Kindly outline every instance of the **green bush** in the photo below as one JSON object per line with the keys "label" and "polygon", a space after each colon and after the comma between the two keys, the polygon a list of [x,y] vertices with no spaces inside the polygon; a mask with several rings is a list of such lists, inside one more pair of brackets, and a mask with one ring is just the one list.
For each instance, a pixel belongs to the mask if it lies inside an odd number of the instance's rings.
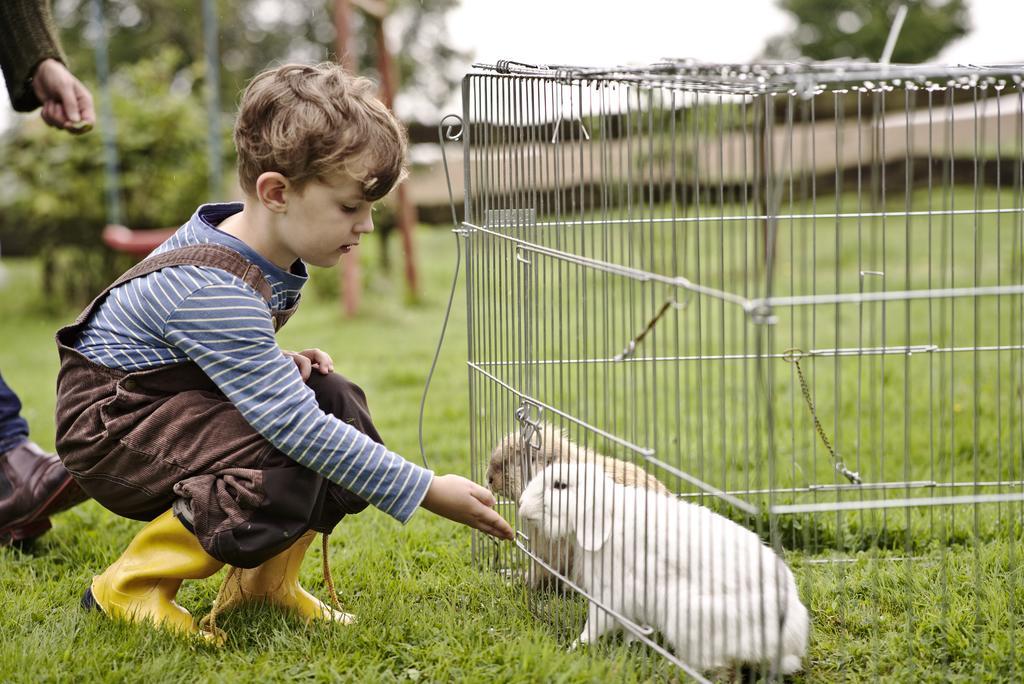
{"label": "green bush", "polygon": [[[94,294],[96,282],[105,283],[118,273],[102,271],[119,267],[118,260],[104,257],[100,233],[108,221],[106,206],[102,118],[93,133],[76,137],[48,128],[35,116],[0,140],[0,158],[5,159],[0,178],[0,240],[5,254],[42,254],[47,278],[43,285],[51,295],[67,296],[76,304]],[[208,187],[207,115],[201,88],[201,66],[183,65],[181,54],[171,47],[133,65],[126,65],[113,72],[110,83],[120,173],[118,190],[121,201],[123,222],[134,229],[181,225],[190,216],[197,204],[207,199]],[[73,264],[94,270],[87,274],[66,267]],[[99,90],[91,84],[95,96]]]}

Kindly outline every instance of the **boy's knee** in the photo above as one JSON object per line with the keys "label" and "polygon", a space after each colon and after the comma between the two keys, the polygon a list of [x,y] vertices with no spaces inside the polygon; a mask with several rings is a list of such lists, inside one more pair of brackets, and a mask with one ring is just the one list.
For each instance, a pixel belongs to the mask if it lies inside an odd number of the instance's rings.
{"label": "boy's knee", "polygon": [[323,410],[338,415],[338,411],[333,409],[342,409],[346,406],[356,403],[363,411],[368,411],[365,393],[358,385],[341,375],[333,372],[323,375],[314,370],[307,382],[308,386],[314,391],[317,400]]}
{"label": "boy's knee", "polygon": [[365,434],[375,442],[384,443],[373,422],[368,407],[365,394],[360,387],[343,376],[334,372],[324,375],[314,372],[306,383],[314,392],[319,405],[323,411],[336,417]]}
{"label": "boy's knee", "polygon": [[365,394],[361,388],[341,374],[332,371],[326,374],[322,374],[314,369],[306,383],[316,393],[318,397],[322,394],[354,394],[365,399]]}

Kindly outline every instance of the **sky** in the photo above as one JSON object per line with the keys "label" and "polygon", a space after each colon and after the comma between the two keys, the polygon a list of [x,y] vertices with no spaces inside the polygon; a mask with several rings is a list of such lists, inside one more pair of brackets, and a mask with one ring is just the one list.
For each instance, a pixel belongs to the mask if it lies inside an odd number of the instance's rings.
{"label": "sky", "polygon": [[[620,3],[607,0],[515,0],[511,2],[494,2],[490,0],[463,0],[462,6],[451,12],[449,26],[454,45],[475,50],[477,61],[492,63],[498,59],[513,59],[517,61],[594,66],[652,62],[666,57],[689,58],[717,62],[743,62],[758,56],[768,37],[791,29],[794,25],[788,14],[777,8],[775,0],[629,0]],[[935,61],[948,63],[969,62],[977,63],[1024,62],[1024,40],[1020,37],[1024,19],[1024,3],[1020,0],[968,0],[974,32],[949,46]]]}
{"label": "sky", "polygon": [[[475,61],[492,64],[500,58],[532,63],[601,66],[647,63],[668,57],[693,58],[704,61],[741,62],[754,58],[762,49],[768,37],[792,28],[788,15],[777,8],[775,0],[628,0],[619,3],[608,0],[462,0],[462,5],[450,13],[449,32],[453,45],[473,52]],[[1020,35],[1024,20],[1024,0],[968,0],[974,29],[967,37],[949,45],[935,61],[951,64],[1024,62],[1024,41]],[[0,129],[13,114],[4,90],[0,94]],[[447,111],[458,110],[457,95]]]}

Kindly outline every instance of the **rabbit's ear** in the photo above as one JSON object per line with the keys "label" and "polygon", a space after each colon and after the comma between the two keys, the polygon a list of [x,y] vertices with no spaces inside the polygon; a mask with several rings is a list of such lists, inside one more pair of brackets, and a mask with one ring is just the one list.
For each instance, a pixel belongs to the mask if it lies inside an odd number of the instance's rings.
{"label": "rabbit's ear", "polygon": [[538,519],[544,509],[542,498],[543,494],[543,490],[539,479],[535,478],[527,482],[519,497],[519,513],[525,519]]}
{"label": "rabbit's ear", "polygon": [[584,512],[579,515],[581,519],[577,521],[576,530],[576,537],[579,544],[585,551],[594,552],[600,550],[611,536],[612,525],[611,512],[606,510],[599,510],[590,515]]}
{"label": "rabbit's ear", "polygon": [[595,480],[588,478],[584,487],[582,482],[578,494],[581,505],[577,506],[575,530],[577,542],[584,550],[592,552],[600,550],[610,538],[613,524],[612,490],[613,484],[605,477],[599,477]]}

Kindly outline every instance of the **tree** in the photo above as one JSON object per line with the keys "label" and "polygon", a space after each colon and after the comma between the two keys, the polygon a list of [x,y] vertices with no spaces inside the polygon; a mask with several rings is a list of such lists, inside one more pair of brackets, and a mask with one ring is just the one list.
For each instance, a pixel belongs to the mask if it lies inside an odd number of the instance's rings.
{"label": "tree", "polygon": [[[208,196],[209,179],[205,82],[207,77],[203,46],[203,3],[198,0],[101,0],[108,45],[109,77],[120,169],[118,194],[123,207],[123,221],[134,229],[181,225],[200,202],[215,199]],[[6,254],[41,252],[49,301],[85,302],[118,273],[119,265],[99,239],[108,217],[103,199],[104,168],[103,137],[97,132],[77,139],[46,128],[37,117],[30,117],[0,139],[0,238]],[[216,0],[220,67],[221,155],[231,157],[230,131],[237,99],[249,78],[274,62],[335,60],[333,5],[329,0]],[[417,108],[445,103],[458,80],[453,66],[466,58],[449,47],[443,17],[459,0],[391,0],[390,9],[402,36],[396,66],[406,87],[423,93]],[[98,96],[95,45],[97,34],[93,0],[64,0],[55,3],[62,40],[75,74]],[[350,48],[360,73],[375,77],[377,50],[375,32],[363,25],[364,17],[355,13]]]}
{"label": "tree", "polygon": [[787,59],[803,57],[819,60],[839,58],[865,58],[875,62],[881,57],[898,5],[905,4],[909,10],[892,55],[892,63],[921,63],[933,58],[950,42],[966,34],[970,28],[969,13],[964,0],[832,0],[826,3],[819,0],[779,0],[779,6],[796,17],[797,26],[792,32],[770,38],[764,51],[767,57]]}
{"label": "tree", "polygon": [[[38,117],[27,118],[21,128],[0,138],[0,157],[5,160],[0,172],[0,238],[7,253],[42,253],[44,285],[51,302],[83,304],[124,269],[101,243],[100,234],[108,219],[104,201],[104,160],[102,136],[95,133],[75,138],[45,126]],[[181,225],[195,209],[196,203],[205,197],[208,181],[205,116],[201,97],[186,88],[167,88],[182,57],[177,49],[168,45],[135,64],[119,66],[111,76],[112,108],[117,119],[116,140],[120,161],[120,195],[126,220],[134,227],[147,228]]]}
{"label": "tree", "polygon": [[[335,60],[334,46],[333,2],[326,0],[217,0],[221,95],[222,110],[230,112],[249,78],[273,62]],[[163,0],[145,3],[140,0],[104,0],[102,4],[109,45],[109,59],[112,67],[136,62],[153,53],[154,46],[172,46],[182,55],[178,69],[184,71],[204,62],[202,3],[198,0]],[[444,17],[460,0],[391,0],[392,16],[401,30],[400,47],[395,56],[403,87],[416,90],[429,103],[439,108],[449,97],[458,80],[455,67],[467,62],[467,55],[451,48]],[[95,31],[91,0],[66,0],[55,4],[63,42],[76,75],[95,82]],[[360,74],[376,76],[376,47],[373,32],[364,29],[364,17],[354,12],[352,48]],[[167,85],[184,86],[179,80]]]}

